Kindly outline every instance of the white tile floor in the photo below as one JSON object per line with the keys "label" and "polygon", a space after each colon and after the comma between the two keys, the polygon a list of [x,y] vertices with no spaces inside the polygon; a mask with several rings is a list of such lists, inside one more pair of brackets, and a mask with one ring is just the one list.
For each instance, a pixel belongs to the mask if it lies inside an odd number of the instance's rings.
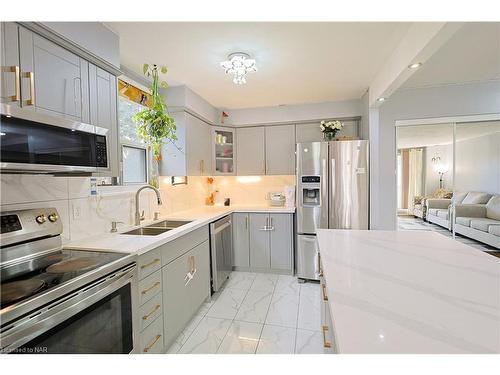
{"label": "white tile floor", "polygon": [[[447,229],[433,223],[423,221],[422,219],[411,216],[398,216],[398,230],[409,230],[432,231],[437,232],[442,234],[448,237],[453,237],[453,234]],[[456,240],[463,243],[483,251],[498,251],[498,249],[483,243],[479,242],[467,237],[456,234],[455,239]]]}
{"label": "white tile floor", "polygon": [[212,297],[211,302],[206,302],[184,331],[169,349],[167,353],[197,353],[212,354],[216,353],[229,354],[234,353],[291,354],[296,353],[323,354],[322,339],[320,328],[320,294],[319,284],[315,283],[299,284],[296,277],[280,275],[240,272],[234,271],[231,275],[223,290]]}

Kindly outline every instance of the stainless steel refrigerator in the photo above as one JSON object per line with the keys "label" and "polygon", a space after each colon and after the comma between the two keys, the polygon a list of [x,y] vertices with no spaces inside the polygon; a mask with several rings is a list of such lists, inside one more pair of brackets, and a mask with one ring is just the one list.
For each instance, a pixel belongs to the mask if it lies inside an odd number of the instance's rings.
{"label": "stainless steel refrigerator", "polygon": [[347,141],[298,143],[296,151],[297,163],[297,172],[296,259],[297,277],[301,279],[319,280],[319,254],[316,238],[316,229],[320,228],[335,229],[369,229],[369,160],[368,141],[364,140]]}

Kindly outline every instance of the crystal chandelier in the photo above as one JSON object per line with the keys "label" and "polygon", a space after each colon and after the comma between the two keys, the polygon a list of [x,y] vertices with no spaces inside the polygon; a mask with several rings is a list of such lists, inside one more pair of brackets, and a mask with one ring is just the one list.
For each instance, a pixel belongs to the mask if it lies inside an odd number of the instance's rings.
{"label": "crystal chandelier", "polygon": [[256,63],[255,59],[251,59],[249,55],[245,53],[237,52],[229,55],[227,61],[221,62],[221,66],[225,69],[225,74],[232,74],[234,77],[233,82],[240,85],[246,83],[246,74],[250,72],[256,72],[257,70]]}

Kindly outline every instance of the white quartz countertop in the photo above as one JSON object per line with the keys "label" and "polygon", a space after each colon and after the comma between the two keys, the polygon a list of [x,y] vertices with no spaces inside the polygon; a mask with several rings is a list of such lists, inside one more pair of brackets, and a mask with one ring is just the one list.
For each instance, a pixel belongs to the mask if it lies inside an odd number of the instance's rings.
{"label": "white quartz countertop", "polygon": [[318,240],[337,347],[340,353],[500,353],[500,259],[435,232],[419,231],[368,231],[346,230],[318,230]]}
{"label": "white quartz countertop", "polygon": [[121,233],[140,227],[138,226],[119,227],[119,233],[111,233],[101,234],[70,242],[64,246],[69,249],[105,251],[112,252],[128,253],[140,255],[177,238],[187,233],[210,223],[229,214],[236,212],[267,213],[294,213],[296,208],[261,206],[203,206],[199,208],[178,212],[162,217],[156,221],[143,221],[140,226],[145,226],[164,220],[183,220],[191,222],[156,236],[132,235],[121,234]]}

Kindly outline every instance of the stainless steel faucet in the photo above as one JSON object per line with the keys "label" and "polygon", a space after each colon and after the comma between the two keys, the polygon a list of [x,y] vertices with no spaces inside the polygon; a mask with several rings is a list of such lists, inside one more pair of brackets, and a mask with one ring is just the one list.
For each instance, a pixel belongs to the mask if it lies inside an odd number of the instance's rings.
{"label": "stainless steel faucet", "polygon": [[145,185],[138,189],[135,196],[135,225],[139,225],[142,219],[143,220],[145,215],[141,215],[139,211],[139,196],[141,191],[145,189],[151,189],[156,193],[157,201],[158,205],[162,205],[162,201],[160,193],[160,191],[156,188],[150,185]]}

